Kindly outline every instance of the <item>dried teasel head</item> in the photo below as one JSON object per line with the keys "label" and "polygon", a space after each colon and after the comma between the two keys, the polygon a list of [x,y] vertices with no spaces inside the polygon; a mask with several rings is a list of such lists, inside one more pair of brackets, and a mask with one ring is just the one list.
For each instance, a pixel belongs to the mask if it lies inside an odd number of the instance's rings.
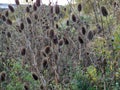
{"label": "dried teasel head", "polygon": [[108,16],[108,12],[106,8],[107,7],[102,6],[101,9],[102,15],[106,17]]}
{"label": "dried teasel head", "polygon": [[23,30],[24,28],[24,24],[22,23],[20,23],[20,29]]}
{"label": "dried teasel head", "polygon": [[49,32],[49,36],[52,40],[54,37],[55,33],[53,29],[52,28]]}
{"label": "dried teasel head", "polygon": [[33,71],[32,76],[34,80],[38,80],[38,77],[36,73],[34,72]]}
{"label": "dried teasel head", "polygon": [[64,43],[66,45],[70,44],[69,43],[68,39],[65,37],[63,37]]}
{"label": "dried teasel head", "polygon": [[4,71],[3,70],[0,74],[0,80],[1,82],[5,81],[6,77],[6,72]]}
{"label": "dried teasel head", "polygon": [[54,35],[53,40],[53,42],[55,45],[58,44],[58,39],[57,35]]}
{"label": "dried teasel head", "polygon": [[6,18],[3,14],[1,17],[3,21],[6,21]]}
{"label": "dried teasel head", "polygon": [[85,27],[82,27],[82,34],[85,35],[86,34],[86,30]]}
{"label": "dried teasel head", "polygon": [[42,63],[43,68],[46,69],[48,68],[48,60],[45,58]]}
{"label": "dried teasel head", "polygon": [[79,3],[77,8],[79,12],[82,10],[82,6],[81,3]]}
{"label": "dried teasel head", "polygon": [[79,36],[78,37],[78,42],[79,40],[80,44],[83,44],[84,43],[83,39]]}
{"label": "dried teasel head", "polygon": [[90,40],[94,39],[93,38],[93,32],[90,30],[88,33],[87,39],[88,38]]}
{"label": "dried teasel head", "polygon": [[38,19],[38,15],[36,14],[34,14],[35,21],[36,20]]}
{"label": "dried teasel head", "polygon": [[41,3],[41,0],[36,0],[36,6],[38,6],[39,7]]}
{"label": "dried teasel head", "polygon": [[27,23],[30,24],[31,24],[31,20],[28,16],[26,19],[27,19]]}
{"label": "dried teasel head", "polygon": [[56,4],[55,7],[55,13],[58,14],[60,13],[60,9],[59,5]]}
{"label": "dried teasel head", "polygon": [[9,13],[7,9],[5,12],[5,16],[8,17],[9,15]]}
{"label": "dried teasel head", "polygon": [[72,15],[72,21],[75,22],[76,22],[76,17],[73,13]]}
{"label": "dried teasel head", "polygon": [[36,11],[37,9],[37,7],[35,3],[33,5],[33,10]]}
{"label": "dried teasel head", "polygon": [[11,38],[11,33],[9,32],[7,32],[7,37],[10,38]]}
{"label": "dried teasel head", "polygon": [[49,54],[51,50],[50,46],[46,46],[44,50],[46,54]]}
{"label": "dried teasel head", "polygon": [[16,5],[17,5],[21,4],[19,2],[19,0],[15,0]]}
{"label": "dried teasel head", "polygon": [[27,6],[26,8],[26,12],[29,13],[30,11],[29,7]]}
{"label": "dried teasel head", "polygon": [[12,5],[8,5],[9,10],[13,13],[14,11],[14,9]]}
{"label": "dried teasel head", "polygon": [[21,50],[21,55],[24,56],[25,56],[26,52],[26,49],[23,47]]}
{"label": "dried teasel head", "polygon": [[8,25],[12,25],[12,21],[9,19],[7,19],[6,22]]}

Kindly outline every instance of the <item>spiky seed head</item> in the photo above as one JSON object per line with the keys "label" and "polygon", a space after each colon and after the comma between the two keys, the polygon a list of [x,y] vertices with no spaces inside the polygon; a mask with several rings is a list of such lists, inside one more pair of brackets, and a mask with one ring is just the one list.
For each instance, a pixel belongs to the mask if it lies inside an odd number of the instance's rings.
{"label": "spiky seed head", "polygon": [[7,19],[6,22],[8,25],[12,25],[12,21],[9,19]]}
{"label": "spiky seed head", "polygon": [[55,34],[53,29],[52,28],[49,32],[49,35],[51,39],[53,38]]}
{"label": "spiky seed head", "polygon": [[41,0],[36,0],[36,6],[38,6],[39,7],[41,3]]}
{"label": "spiky seed head", "polygon": [[31,24],[31,20],[28,16],[27,18],[27,23],[30,24]]}
{"label": "spiky seed head", "polygon": [[60,39],[59,42],[59,46],[62,46],[64,42],[63,43],[63,39]]}
{"label": "spiky seed head", "polygon": [[48,54],[49,54],[51,50],[50,47],[51,46],[46,46],[45,49],[45,53]]}
{"label": "spiky seed head", "polygon": [[20,23],[20,29],[23,30],[24,28],[24,24],[22,23]]}
{"label": "spiky seed head", "polygon": [[55,7],[55,13],[58,14],[60,13],[60,10],[59,5],[56,4]]}
{"label": "spiky seed head", "polygon": [[3,70],[0,74],[0,80],[1,82],[5,81],[6,77],[6,72],[4,71]]}
{"label": "spiky seed head", "polygon": [[80,2],[78,5],[78,11],[80,12],[82,10],[82,6]]}
{"label": "spiky seed head", "polygon": [[21,55],[24,56],[25,56],[26,52],[26,50],[27,49],[23,48],[21,50]]}
{"label": "spiky seed head", "polygon": [[37,9],[37,7],[35,3],[33,5],[33,10],[36,11]]}
{"label": "spiky seed head", "polygon": [[34,80],[38,80],[38,77],[36,73],[34,72],[33,71],[32,76]]}
{"label": "spiky seed head", "polygon": [[76,22],[76,17],[73,13],[72,15],[72,21],[75,22]]}
{"label": "spiky seed head", "polygon": [[85,35],[86,34],[86,30],[85,27],[82,27],[82,34]]}
{"label": "spiky seed head", "polygon": [[108,12],[106,8],[107,7],[102,6],[101,9],[101,13],[102,11],[103,16],[107,17],[108,16]]}
{"label": "spiky seed head", "polygon": [[21,4],[19,2],[19,0],[15,0],[16,5],[17,5]]}
{"label": "spiky seed head", "polygon": [[53,40],[53,42],[55,45],[58,44],[58,39],[57,35],[54,35]]}
{"label": "spiky seed head", "polygon": [[29,13],[30,11],[29,7],[27,6],[26,8],[26,12]]}
{"label": "spiky seed head", "polygon": [[68,39],[64,37],[63,39],[65,44],[66,45],[70,44],[69,43]]}
{"label": "spiky seed head", "polygon": [[7,32],[7,37],[10,38],[11,38],[11,33],[9,32]]}
{"label": "spiky seed head", "polygon": [[46,69],[48,68],[48,63],[47,59],[44,59],[42,65],[43,63],[43,68]]}
{"label": "spiky seed head", "polygon": [[84,43],[83,39],[79,36],[78,35],[78,39],[81,45],[82,44]]}
{"label": "spiky seed head", "polygon": [[5,12],[5,16],[8,17],[9,15],[9,13],[7,9]]}
{"label": "spiky seed head", "polygon": [[93,38],[93,32],[90,30],[88,33],[87,39],[88,38],[90,40],[94,39]]}
{"label": "spiky seed head", "polygon": [[14,11],[14,9],[12,5],[8,5],[9,10],[13,13]]}
{"label": "spiky seed head", "polygon": [[37,20],[38,19],[38,15],[36,14],[34,14],[34,18]]}
{"label": "spiky seed head", "polygon": [[1,16],[3,21],[6,21],[6,17],[3,15]]}

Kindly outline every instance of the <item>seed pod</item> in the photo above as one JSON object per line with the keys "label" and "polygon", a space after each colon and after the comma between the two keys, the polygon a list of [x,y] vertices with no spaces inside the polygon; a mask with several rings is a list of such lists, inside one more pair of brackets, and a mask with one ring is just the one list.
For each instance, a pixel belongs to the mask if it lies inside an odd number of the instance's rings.
{"label": "seed pod", "polygon": [[46,69],[48,68],[48,63],[47,59],[44,59],[42,65],[43,63],[43,68]]}
{"label": "seed pod", "polygon": [[82,34],[85,35],[86,34],[86,30],[85,27],[82,27]]}
{"label": "seed pod", "polygon": [[30,11],[29,7],[27,6],[26,8],[26,12],[29,13]]}
{"label": "seed pod", "polygon": [[9,13],[7,9],[5,12],[5,16],[8,17],[9,15]]}
{"label": "seed pod", "polygon": [[90,31],[88,32],[88,36],[87,36],[89,40],[92,40],[93,38],[93,33],[94,32]]}
{"label": "seed pod", "polygon": [[5,81],[6,77],[6,72],[4,71],[3,70],[0,74],[0,81],[3,81],[1,82]]}
{"label": "seed pod", "polygon": [[78,8],[79,13],[82,9],[82,6],[79,2],[78,7]]}
{"label": "seed pod", "polygon": [[63,44],[63,39],[60,39],[59,42],[59,46],[62,46]]}
{"label": "seed pod", "polygon": [[35,3],[33,5],[33,10],[36,11],[37,9],[37,7]]}
{"label": "seed pod", "polygon": [[7,19],[6,22],[8,25],[12,25],[12,21],[9,19]]}
{"label": "seed pod", "polygon": [[38,80],[38,77],[36,73],[32,73],[32,76],[34,80]]}
{"label": "seed pod", "polygon": [[82,44],[85,42],[83,40],[79,35],[78,39],[81,45]]}
{"label": "seed pod", "polygon": [[76,22],[76,17],[73,13],[72,17],[72,21],[75,22]]}
{"label": "seed pod", "polygon": [[7,32],[7,37],[10,38],[11,38],[11,33],[9,32]]}
{"label": "seed pod", "polygon": [[31,24],[31,21],[29,17],[27,17],[27,20],[28,24]]}
{"label": "seed pod", "polygon": [[64,37],[63,39],[65,44],[66,45],[70,44],[69,43],[68,39]]}
{"label": "seed pod", "polygon": [[25,56],[26,52],[26,49],[24,48],[22,48],[21,53],[22,56]]}
{"label": "seed pod", "polygon": [[60,10],[59,5],[55,5],[55,13],[58,14],[60,13]]}
{"label": "seed pod", "polygon": [[39,8],[41,1],[40,0],[36,0],[36,6],[38,6]]}
{"label": "seed pod", "polygon": [[19,0],[15,0],[16,5],[17,5],[21,4],[19,2]]}
{"label": "seed pod", "polygon": [[8,6],[8,7],[13,14],[14,10],[13,6],[9,5]]}
{"label": "seed pod", "polygon": [[57,35],[54,35],[53,39],[53,43],[56,44],[58,44],[58,39]]}
{"label": "seed pod", "polygon": [[20,25],[20,29],[23,30],[24,28],[24,24],[22,22]]}
{"label": "seed pod", "polygon": [[103,16],[107,17],[108,13],[107,9],[103,6],[101,7],[101,11],[103,15]]}
{"label": "seed pod", "polygon": [[52,39],[54,37],[54,33],[55,34],[53,29],[51,29],[49,33],[50,38]]}
{"label": "seed pod", "polygon": [[35,14],[34,13],[34,17],[37,21],[38,18],[39,17]]}
{"label": "seed pod", "polygon": [[6,21],[6,18],[3,14],[2,16],[2,20],[5,21]]}
{"label": "seed pod", "polygon": [[50,51],[50,46],[46,46],[45,49],[45,53],[48,54],[49,54],[51,50]]}

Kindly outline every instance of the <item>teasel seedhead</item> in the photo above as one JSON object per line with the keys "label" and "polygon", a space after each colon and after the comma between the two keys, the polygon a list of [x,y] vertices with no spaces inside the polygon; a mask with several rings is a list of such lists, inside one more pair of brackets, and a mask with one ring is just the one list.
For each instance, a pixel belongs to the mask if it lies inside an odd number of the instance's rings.
{"label": "teasel seedhead", "polygon": [[65,37],[63,37],[64,43],[66,45],[70,44],[69,43],[68,39]]}
{"label": "teasel seedhead", "polygon": [[82,34],[85,35],[86,34],[86,30],[85,27],[82,27]]}
{"label": "teasel seedhead", "polygon": [[36,20],[38,19],[38,15],[36,14],[34,14],[35,21]]}
{"label": "teasel seedhead", "polygon": [[78,11],[80,12],[82,10],[82,6],[80,2],[78,5]]}
{"label": "teasel seedhead", "polygon": [[58,44],[58,39],[57,35],[54,35],[53,40],[53,42],[55,45]]}
{"label": "teasel seedhead", "polygon": [[27,23],[30,24],[31,24],[31,20],[28,16],[27,18]]}
{"label": "teasel seedhead", "polygon": [[20,23],[20,29],[23,30],[24,28],[24,24],[22,23]]}
{"label": "teasel seedhead", "polygon": [[26,49],[23,47],[21,50],[21,55],[24,56],[25,56],[26,52]]}
{"label": "teasel seedhead", "polygon": [[11,33],[9,32],[7,32],[7,37],[10,38],[11,38]]}
{"label": "teasel seedhead", "polygon": [[48,60],[46,59],[44,59],[42,63],[44,69],[47,69],[48,67]]}
{"label": "teasel seedhead", "polygon": [[15,0],[16,5],[17,5],[21,4],[19,2],[19,0]]}
{"label": "teasel seedhead", "polygon": [[51,50],[50,46],[46,46],[44,50],[46,54],[49,54]]}
{"label": "teasel seedhead", "polygon": [[101,7],[101,11],[103,15],[103,16],[107,17],[108,16],[108,12],[106,8],[103,6]]}
{"label": "teasel seedhead", "polygon": [[52,28],[49,32],[49,36],[52,40],[54,37],[55,33],[53,29]]}
{"label": "teasel seedhead", "polygon": [[33,10],[36,11],[37,9],[37,7],[35,3],[33,5]]}
{"label": "teasel seedhead", "polygon": [[36,73],[34,72],[33,71],[32,76],[34,80],[38,80],[38,77]]}
{"label": "teasel seedhead", "polygon": [[76,22],[76,17],[73,13],[72,15],[72,21],[75,22]]}
{"label": "teasel seedhead", "polygon": [[26,12],[29,13],[30,11],[29,7],[27,6],[26,8]]}
{"label": "teasel seedhead", "polygon": [[90,40],[94,39],[93,38],[93,32],[90,30],[88,33],[87,39],[88,38]]}
{"label": "teasel seedhead", "polygon": [[9,15],[9,13],[7,9],[5,12],[5,16],[8,17]]}
{"label": "teasel seedhead", "polygon": [[9,10],[13,13],[14,11],[14,9],[12,5],[8,5]]}
{"label": "teasel seedhead", "polygon": [[9,19],[7,19],[6,22],[8,25],[12,25],[12,21]]}
{"label": "teasel seedhead", "polygon": [[55,13],[58,14],[60,13],[60,10],[59,5],[56,4],[55,7]]}
{"label": "teasel seedhead", "polygon": [[0,74],[0,81],[2,82],[6,80],[6,72],[4,71],[3,70]]}
{"label": "teasel seedhead", "polygon": [[1,17],[3,21],[6,21],[6,18],[3,14]]}
{"label": "teasel seedhead", "polygon": [[79,40],[80,44],[83,44],[84,43],[83,39],[79,36],[78,37],[78,42]]}
{"label": "teasel seedhead", "polygon": [[36,0],[36,6],[38,6],[39,7],[41,3],[41,0]]}

